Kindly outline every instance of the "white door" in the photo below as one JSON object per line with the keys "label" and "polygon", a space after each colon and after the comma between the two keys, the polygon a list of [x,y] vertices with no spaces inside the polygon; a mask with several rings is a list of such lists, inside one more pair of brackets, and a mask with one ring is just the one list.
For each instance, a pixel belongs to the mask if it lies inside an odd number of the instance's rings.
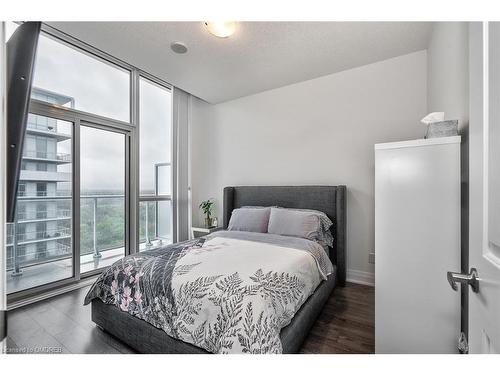
{"label": "white door", "polygon": [[470,211],[469,226],[469,266],[477,269],[480,290],[476,293],[469,287],[469,353],[500,353],[500,23],[471,23],[470,28],[470,148],[469,201]]}

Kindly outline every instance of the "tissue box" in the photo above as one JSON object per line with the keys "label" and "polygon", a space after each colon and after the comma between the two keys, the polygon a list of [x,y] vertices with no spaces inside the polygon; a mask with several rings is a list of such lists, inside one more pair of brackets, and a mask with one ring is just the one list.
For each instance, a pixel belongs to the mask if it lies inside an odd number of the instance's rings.
{"label": "tissue box", "polygon": [[446,121],[436,122],[428,124],[427,132],[425,136],[426,139],[431,138],[443,137],[454,136],[458,136],[458,120],[448,120]]}

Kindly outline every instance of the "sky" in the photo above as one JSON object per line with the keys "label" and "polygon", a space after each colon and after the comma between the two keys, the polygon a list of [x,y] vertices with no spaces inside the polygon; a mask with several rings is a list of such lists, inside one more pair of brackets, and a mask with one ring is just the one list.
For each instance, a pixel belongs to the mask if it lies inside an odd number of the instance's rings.
{"label": "sky", "polygon": [[[48,37],[42,35],[39,40],[33,86],[75,98],[74,107],[80,110],[130,123],[130,107],[129,103],[130,73],[78,51]],[[171,162],[171,92],[144,79],[140,81],[140,181],[141,191],[154,191],[154,163]],[[125,163],[124,158],[125,142],[124,135],[82,127],[81,134],[81,190],[124,190],[124,173]],[[60,144],[58,152],[68,152],[67,142]],[[16,27],[10,23],[8,33]],[[170,185],[170,181],[165,179],[164,184]],[[162,172],[163,176],[170,174]]]}

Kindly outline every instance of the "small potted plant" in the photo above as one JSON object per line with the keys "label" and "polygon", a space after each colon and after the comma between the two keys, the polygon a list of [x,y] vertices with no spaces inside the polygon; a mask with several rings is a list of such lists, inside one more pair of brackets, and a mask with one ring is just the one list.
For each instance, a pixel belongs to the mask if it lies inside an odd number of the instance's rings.
{"label": "small potted plant", "polygon": [[214,225],[214,218],[212,217],[213,211],[213,207],[215,203],[212,197],[200,203],[199,207],[203,212],[205,216],[205,226],[208,228],[212,228]]}

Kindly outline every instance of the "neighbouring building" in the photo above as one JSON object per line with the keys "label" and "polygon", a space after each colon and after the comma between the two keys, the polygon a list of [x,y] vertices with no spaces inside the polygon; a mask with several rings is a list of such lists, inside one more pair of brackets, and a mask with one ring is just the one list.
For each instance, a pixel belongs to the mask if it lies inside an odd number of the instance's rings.
{"label": "neighbouring building", "polygon": [[[72,213],[71,174],[72,160],[71,156],[72,140],[72,128],[70,123],[43,116],[30,113],[28,118],[19,183],[16,218],[16,234],[10,236],[7,248],[7,267],[14,275],[20,272],[20,268],[64,257],[71,256],[71,225]],[[59,105],[74,108],[73,98],[33,87],[32,98]]]}

